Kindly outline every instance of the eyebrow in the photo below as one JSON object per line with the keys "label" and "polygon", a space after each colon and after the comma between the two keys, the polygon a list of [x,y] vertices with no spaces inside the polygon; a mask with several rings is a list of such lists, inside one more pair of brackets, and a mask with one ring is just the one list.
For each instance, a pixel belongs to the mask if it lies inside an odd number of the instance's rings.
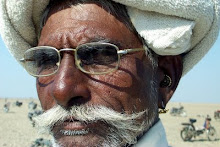
{"label": "eyebrow", "polygon": [[122,47],[122,43],[120,41],[116,40],[108,39],[101,37],[98,37],[91,39],[90,42],[95,42],[106,43],[110,43],[116,45],[120,50]]}

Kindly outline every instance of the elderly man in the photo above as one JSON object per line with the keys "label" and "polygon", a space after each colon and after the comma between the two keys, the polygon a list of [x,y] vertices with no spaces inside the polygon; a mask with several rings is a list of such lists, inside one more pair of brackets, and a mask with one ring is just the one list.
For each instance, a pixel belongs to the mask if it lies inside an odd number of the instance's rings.
{"label": "elderly man", "polygon": [[182,76],[192,68],[209,50],[216,39],[219,29],[218,6],[220,1],[202,0],[198,1],[184,0],[167,0],[163,1],[155,0],[117,0],[113,1],[107,0],[98,1],[94,0],[32,0],[28,1],[22,0],[1,0],[1,34],[6,43],[14,56],[31,75],[35,76],[38,94],[42,107],[46,112],[35,119],[40,128],[49,131],[53,137],[53,146],[113,146],[137,146],[141,147],[152,146],[168,146],[164,130],[159,118],[158,112],[166,112],[165,106],[172,96]]}

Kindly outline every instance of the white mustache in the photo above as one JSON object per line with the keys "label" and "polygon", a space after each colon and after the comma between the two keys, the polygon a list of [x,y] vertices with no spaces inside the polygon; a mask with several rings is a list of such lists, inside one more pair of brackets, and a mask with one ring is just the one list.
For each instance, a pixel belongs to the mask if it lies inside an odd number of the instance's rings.
{"label": "white mustache", "polygon": [[[117,136],[120,136],[122,140],[128,143],[134,143],[137,135],[143,132],[146,128],[147,127],[151,125],[151,122],[147,121],[143,121],[145,120],[149,120],[147,118],[148,112],[147,110],[140,112],[131,114],[127,114],[118,112],[106,107],[102,106],[90,106],[86,105],[78,106],[73,106],[69,111],[65,109],[58,105],[56,105],[56,106],[52,108],[44,113],[34,118],[35,121],[40,130],[44,133],[49,131],[50,132],[54,125],[58,124],[62,124],[65,120],[72,118],[85,123],[89,123],[93,122],[100,121],[107,123],[112,128],[117,128],[118,135]],[[117,137],[115,136],[117,135],[112,135],[112,137]],[[141,121],[136,121],[139,120],[142,119]]]}
{"label": "white mustache", "polygon": [[147,114],[147,110],[138,113],[128,114],[123,114],[113,110],[104,106],[90,106],[86,105],[78,106],[73,106],[69,111],[64,109],[64,108],[59,105],[56,105],[56,106],[36,117],[34,119],[36,123],[39,127],[45,127],[49,128],[53,127],[56,123],[61,123],[70,118],[73,118],[79,121],[85,122],[104,121],[111,124],[120,123],[122,126],[123,122],[125,122],[133,124],[135,120],[139,119],[145,114]]}

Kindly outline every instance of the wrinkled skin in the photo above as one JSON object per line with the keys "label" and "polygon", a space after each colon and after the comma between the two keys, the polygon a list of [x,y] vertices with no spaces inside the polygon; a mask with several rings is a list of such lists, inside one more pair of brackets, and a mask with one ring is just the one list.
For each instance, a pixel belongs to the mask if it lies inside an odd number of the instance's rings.
{"label": "wrinkled skin", "polygon": [[[155,123],[158,119],[158,115],[153,115],[153,111],[157,111],[157,103],[159,106],[162,98],[166,103],[170,98],[177,85],[180,75],[172,72],[173,68],[171,56],[160,61],[166,62],[168,59],[172,66],[168,65],[164,68],[160,68],[155,72],[153,70],[150,62],[144,51],[140,51],[124,56],[121,60],[119,69],[112,73],[105,75],[90,75],[83,73],[75,66],[73,53],[64,52],[59,70],[54,76],[37,78],[37,88],[40,101],[43,109],[48,110],[56,104],[59,104],[67,109],[74,105],[81,105],[85,104],[98,105],[102,105],[111,108],[116,111],[128,113],[137,112],[147,109],[153,110],[149,112],[149,117],[153,117]],[[52,46],[58,49],[67,48],[75,48],[81,44],[90,42],[94,40],[99,41],[100,38],[108,39],[111,42],[118,42],[120,45],[119,49],[132,48],[137,48],[142,47],[142,43],[138,38],[135,33],[131,32],[123,23],[107,12],[102,8],[95,4],[84,4],[79,7],[73,8],[66,8],[61,11],[56,7],[51,10],[45,25],[43,28],[38,46]],[[94,134],[91,133],[83,136],[60,136],[55,138],[67,146],[91,146],[95,145],[99,142],[99,138]],[[166,70],[174,80],[171,88],[160,88],[158,84],[155,84],[155,89],[159,90],[158,99],[150,96],[150,82],[154,76],[155,78],[155,83],[159,83],[163,79],[164,71]],[[95,124],[94,127],[99,127],[99,124]],[[153,76],[153,72],[157,73]],[[164,67],[162,63],[160,65]]]}

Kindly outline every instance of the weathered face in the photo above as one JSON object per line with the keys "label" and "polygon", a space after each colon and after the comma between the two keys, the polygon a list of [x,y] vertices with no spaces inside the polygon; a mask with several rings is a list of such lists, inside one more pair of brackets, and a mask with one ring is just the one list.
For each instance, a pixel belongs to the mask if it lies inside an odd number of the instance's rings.
{"label": "weathered face", "polygon": [[[150,111],[145,119],[151,120],[155,121],[156,117],[153,113],[157,110],[157,99],[152,96],[151,85],[153,74],[152,65],[145,53],[145,51],[140,51],[121,57],[120,66],[118,70],[109,74],[103,75],[90,75],[83,73],[75,66],[74,53],[67,52],[63,52],[61,64],[58,72],[51,76],[37,78],[37,88],[40,101],[43,109],[48,110],[55,106],[57,104],[66,109],[70,109],[72,106],[85,105],[104,106],[112,109],[120,113],[130,114],[134,112],[139,112],[149,108]],[[95,4],[82,4],[84,5],[76,6],[59,11],[56,8],[52,9],[48,19],[43,29],[39,42],[39,46],[51,46],[58,49],[67,48],[76,48],[78,45],[94,41],[101,41],[105,39],[112,43],[116,42],[120,44],[120,49],[131,48],[138,48],[142,47],[142,44],[136,35],[132,32],[121,22],[102,8]],[[84,124],[72,118],[72,121],[66,122],[53,128],[54,138],[61,144],[65,146],[94,146],[102,142],[102,132],[105,132],[109,129],[103,130],[104,124],[97,121],[91,124]],[[95,128],[96,131],[90,131],[84,134],[65,135],[59,132],[62,130],[65,131],[79,131],[87,129],[92,130]]]}

